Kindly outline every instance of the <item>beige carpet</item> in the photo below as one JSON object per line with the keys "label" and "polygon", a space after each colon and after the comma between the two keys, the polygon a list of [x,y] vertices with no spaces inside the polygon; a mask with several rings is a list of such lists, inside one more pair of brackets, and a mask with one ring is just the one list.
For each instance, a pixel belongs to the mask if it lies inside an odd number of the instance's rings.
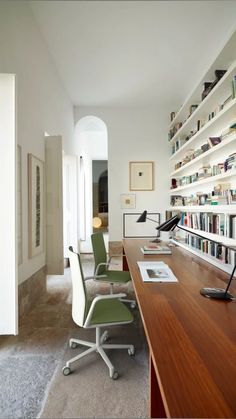
{"label": "beige carpet", "polygon": [[[67,377],[62,375],[61,370],[67,359],[73,357],[82,348],[70,349],[68,345],[69,337],[77,337],[87,340],[94,340],[94,331],[78,328],[71,319],[71,285],[69,269],[65,269],[65,276],[53,276],[48,278],[48,295],[40,301],[22,323],[19,336],[0,340],[0,368],[1,372],[0,387],[0,418],[34,418],[38,417],[47,418],[77,418],[100,417],[108,418],[117,417],[131,418],[146,417],[148,413],[147,409],[149,392],[148,383],[148,369],[146,344],[138,309],[134,310],[135,320],[134,324],[110,329],[110,341],[118,343],[133,343],[136,348],[136,357],[130,357],[126,351],[118,350],[107,352],[115,367],[119,371],[120,377],[117,381],[110,380],[108,369],[99,355],[95,353],[84,358],[75,366],[72,374]],[[107,286],[96,284],[92,281],[87,281],[88,292],[93,295],[99,292],[107,293]],[[86,275],[90,275],[92,271],[91,257],[83,257],[83,267]],[[117,287],[117,291],[125,291],[129,296],[133,297],[132,285]]]}

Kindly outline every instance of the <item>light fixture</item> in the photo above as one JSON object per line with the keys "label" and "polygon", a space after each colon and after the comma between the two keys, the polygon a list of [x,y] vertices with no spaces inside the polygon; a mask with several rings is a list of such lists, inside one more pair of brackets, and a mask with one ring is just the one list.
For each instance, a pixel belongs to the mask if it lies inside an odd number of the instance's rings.
{"label": "light fixture", "polygon": [[[158,224],[159,223],[155,220],[148,217],[147,216],[147,210],[144,210],[143,212],[137,220],[136,222],[140,223],[141,222],[146,222],[146,220],[149,220]],[[155,238],[156,239],[149,241],[155,243],[159,243],[161,241],[158,237],[159,237],[158,231],[157,233],[157,237]]]}
{"label": "light fixture", "polygon": [[[202,288],[200,291],[201,295],[205,296],[205,297],[224,300],[230,300],[234,299],[234,296],[228,292],[232,279],[233,279],[236,268],[236,263],[235,265],[230,276],[226,289],[218,288]],[[221,245],[231,250],[236,251],[235,247],[232,247],[225,244],[208,238],[197,233],[191,232],[179,225],[178,224],[181,218],[180,214],[174,216],[160,225],[160,226],[156,227],[157,230],[162,231],[172,231],[174,230],[176,226],[181,229],[190,234],[192,234],[204,239],[208,240]]]}
{"label": "light fixture", "polygon": [[102,225],[102,221],[100,217],[94,217],[93,220],[93,227],[96,228],[100,228]]}

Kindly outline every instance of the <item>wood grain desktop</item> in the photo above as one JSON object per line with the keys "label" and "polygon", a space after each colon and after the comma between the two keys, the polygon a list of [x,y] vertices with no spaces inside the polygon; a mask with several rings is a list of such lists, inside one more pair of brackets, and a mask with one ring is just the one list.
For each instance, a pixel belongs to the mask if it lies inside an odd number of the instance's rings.
{"label": "wood grain desktop", "polygon": [[[125,255],[132,279],[150,351],[150,417],[203,418],[232,418],[236,416],[236,301],[228,301],[211,300],[200,295],[200,288],[205,287],[225,287],[229,278],[227,274],[181,248],[172,247],[172,255],[143,255],[140,249],[148,241],[136,239],[125,239],[123,242]],[[144,261],[162,260],[169,265],[177,279],[178,283],[143,283],[137,262]],[[231,288],[232,292],[236,297],[236,287],[233,279]]]}

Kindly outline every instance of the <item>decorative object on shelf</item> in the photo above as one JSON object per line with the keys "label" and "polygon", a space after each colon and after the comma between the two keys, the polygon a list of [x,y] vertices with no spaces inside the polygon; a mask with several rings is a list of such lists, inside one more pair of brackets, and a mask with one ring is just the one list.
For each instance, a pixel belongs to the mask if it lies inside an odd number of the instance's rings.
{"label": "decorative object on shelf", "polygon": [[208,141],[211,148],[212,147],[218,145],[220,142],[221,144],[221,137],[209,137]]}
{"label": "decorative object on shelf", "polygon": [[204,89],[202,95],[202,100],[206,97],[215,86],[218,82],[223,76],[226,72],[226,70],[215,70],[215,75],[216,79],[212,82],[205,82],[204,85]]}
{"label": "decorative object on shelf", "polygon": [[236,96],[236,75],[234,75],[232,81],[232,98],[235,98]]}
{"label": "decorative object on shelf", "polygon": [[133,161],[129,163],[130,186],[130,190],[139,191],[149,191],[153,190],[153,180],[154,162],[148,161]]}
{"label": "decorative object on shelf", "polygon": [[[236,268],[236,263],[235,265],[230,276],[226,289],[216,288],[202,288],[200,291],[201,295],[202,295],[209,298],[225,300],[233,300],[234,296],[230,293],[228,291],[234,275]],[[172,231],[177,227],[185,231],[187,230],[182,227],[182,226],[178,224],[181,218],[179,214],[174,216],[170,219],[161,224],[160,226],[156,227],[157,230],[162,231]],[[236,251],[236,248],[234,247],[229,246],[210,239],[211,242],[217,243],[231,250]],[[206,237],[194,232],[195,233],[190,233],[202,238],[206,239]]]}
{"label": "decorative object on shelf", "polygon": [[203,90],[202,95],[202,100],[204,100],[204,99],[210,91],[210,88],[212,84],[212,82],[204,82]]}
{"label": "decorative object on shelf", "polygon": [[43,252],[44,248],[44,239],[43,235],[44,229],[44,163],[39,159],[31,154],[28,154],[28,168],[29,190],[29,199],[28,203],[29,207],[29,257],[31,258]]}
{"label": "decorative object on shelf", "polygon": [[171,181],[171,189],[175,189],[177,186],[177,180],[174,178],[172,178]]}
{"label": "decorative object on shelf", "polygon": [[134,194],[121,194],[120,198],[121,200],[121,208],[124,209],[134,209],[136,205],[136,195]]}
{"label": "decorative object on shelf", "polygon": [[191,105],[189,110],[190,114],[190,115],[197,109],[198,105],[199,104],[193,104],[195,105]]}
{"label": "decorative object on shelf", "polygon": [[[145,220],[148,220],[159,224],[159,221],[157,221],[151,218],[147,217],[147,210],[144,210],[142,214],[140,215],[136,221],[138,223],[143,223],[147,221]],[[157,235],[156,239],[152,240],[153,243],[159,243],[160,241],[158,232]]]}
{"label": "decorative object on shelf", "polygon": [[173,110],[173,113],[172,111],[170,115],[171,123],[174,119],[176,114]]}

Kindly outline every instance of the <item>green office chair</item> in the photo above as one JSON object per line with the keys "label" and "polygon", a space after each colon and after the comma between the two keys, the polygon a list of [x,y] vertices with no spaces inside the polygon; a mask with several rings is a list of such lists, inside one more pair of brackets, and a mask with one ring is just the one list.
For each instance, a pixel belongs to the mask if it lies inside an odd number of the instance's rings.
{"label": "green office chair", "polygon": [[[94,256],[95,264],[94,274],[95,280],[104,282],[108,282],[110,285],[110,291],[113,295],[113,286],[115,283],[120,284],[125,284],[132,280],[129,272],[127,271],[109,270],[109,267],[112,256],[107,260],[107,256],[104,239],[102,232],[98,232],[91,235],[91,239]],[[136,308],[136,303],[134,300],[122,299],[123,303],[124,302],[130,303],[131,308]]]}
{"label": "green office chair", "polygon": [[66,376],[71,373],[71,365],[83,357],[93,352],[98,352],[108,366],[111,379],[117,379],[119,375],[105,353],[104,349],[127,349],[129,355],[134,355],[134,346],[121,344],[105,344],[109,334],[105,330],[101,336],[101,328],[127,324],[133,322],[133,316],[129,309],[119,300],[126,295],[123,293],[96,296],[91,302],[87,297],[85,284],[79,255],[73,251],[73,247],[69,247],[69,254],[72,284],[72,318],[77,325],[86,329],[96,328],[96,343],[81,340],[72,337],[69,342],[71,348],[76,348],[79,344],[90,348],[69,360],[62,369],[63,374]]}

